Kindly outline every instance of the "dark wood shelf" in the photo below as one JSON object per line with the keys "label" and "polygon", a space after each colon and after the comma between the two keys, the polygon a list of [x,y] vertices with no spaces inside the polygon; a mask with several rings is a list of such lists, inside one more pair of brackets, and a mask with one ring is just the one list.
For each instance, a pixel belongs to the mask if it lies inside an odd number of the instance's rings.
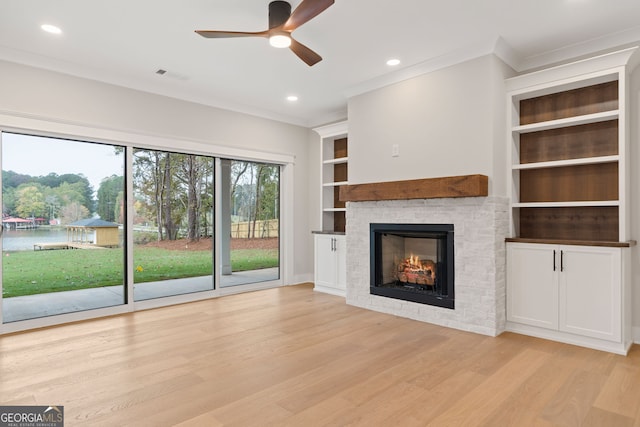
{"label": "dark wood shelf", "polygon": [[442,198],[469,197],[484,197],[488,195],[488,177],[484,175],[466,175],[461,176],[382,182],[350,185],[341,187],[340,192],[340,201],[374,201]]}
{"label": "dark wood shelf", "polygon": [[505,242],[527,243],[546,244],[572,245],[587,246],[614,247],[631,247],[637,244],[636,240],[625,241],[627,242],[609,241],[597,241],[575,240],[551,239],[542,239],[520,238],[506,238]]}

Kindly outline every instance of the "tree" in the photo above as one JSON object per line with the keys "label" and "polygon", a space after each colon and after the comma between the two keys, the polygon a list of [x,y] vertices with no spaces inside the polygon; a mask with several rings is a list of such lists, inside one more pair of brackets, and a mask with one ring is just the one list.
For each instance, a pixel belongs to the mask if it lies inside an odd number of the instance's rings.
{"label": "tree", "polygon": [[155,224],[158,229],[158,240],[164,240],[162,224],[162,212],[159,208],[162,182],[162,177],[160,173],[160,164],[164,153],[150,150],[141,150],[135,149],[133,155],[133,179],[136,202],[134,206],[139,206],[138,211],[145,211],[144,217],[148,211],[150,219],[155,216]]}
{"label": "tree", "polygon": [[3,190],[2,199],[3,204],[2,209],[3,214],[12,215],[18,215],[15,211],[16,201],[16,188],[9,187]]}
{"label": "tree", "polygon": [[[180,181],[180,186],[176,188],[178,198],[184,200],[183,206],[183,211],[186,207],[186,212],[187,222],[186,226],[187,232],[187,238],[191,241],[196,241],[200,239],[201,235],[201,225],[206,230],[208,226],[207,219],[207,207],[212,207],[212,201],[207,184],[208,178],[213,172],[213,159],[205,156],[189,155],[176,155],[177,168],[176,169],[176,178]],[[176,207],[175,213],[181,213]],[[186,201],[184,198],[184,194],[186,190]]]}
{"label": "tree", "polygon": [[42,216],[45,214],[45,201],[44,194],[38,186],[33,184],[25,184],[18,187],[16,194],[16,210],[19,216],[24,218]]}
{"label": "tree", "polygon": [[51,219],[55,218],[57,212],[60,207],[60,202],[58,197],[50,191],[49,190],[49,194],[45,196],[45,201],[48,211],[48,218]]}
{"label": "tree", "polygon": [[88,211],[93,211],[93,191],[89,182],[82,174],[70,174],[58,175],[52,172],[45,176],[34,177],[29,175],[19,174],[12,171],[2,171],[3,183],[3,213],[22,216],[24,212],[24,205],[22,213],[18,212],[17,207],[17,197],[16,193],[19,187],[30,186],[34,186],[40,190],[44,196],[45,200],[45,210],[43,210],[37,215],[52,218],[56,213],[56,209],[61,206],[74,202],[81,203]]}
{"label": "tree", "polygon": [[[259,178],[256,188],[256,200],[255,217],[263,222],[259,237],[265,237],[268,231],[268,220],[278,218],[279,192],[279,166],[263,164],[259,166],[258,178]],[[254,231],[255,233],[255,224]]]}
{"label": "tree", "polygon": [[166,234],[167,240],[176,240],[179,228],[173,217],[172,207],[172,181],[174,175],[172,169],[172,154],[167,152],[162,167],[163,184],[160,190],[160,203],[162,214],[163,224]]}
{"label": "tree", "polygon": [[100,184],[97,194],[96,212],[101,219],[112,222],[118,222],[120,216],[119,213],[118,199],[120,194],[124,189],[124,177],[120,176],[112,175],[111,176],[103,179]]}
{"label": "tree", "polygon": [[59,186],[51,189],[53,194],[60,200],[62,205],[69,204],[74,202],[78,203],[84,206],[90,211],[83,193],[83,184],[78,182],[74,183],[62,182]]}
{"label": "tree", "polygon": [[[232,163],[231,171],[232,191],[232,199],[235,214],[248,221],[247,238],[265,237],[266,229],[266,220],[276,218],[278,214],[279,192],[279,166],[261,163],[245,162],[237,161]],[[263,230],[257,230],[258,221],[263,221]]]}
{"label": "tree", "polygon": [[87,208],[92,213],[94,209],[93,190],[87,178],[82,174],[68,174],[58,175],[52,172],[47,175],[36,178],[35,181],[41,185],[55,189],[59,187],[61,192],[67,191],[65,187],[74,189],[72,190],[79,195],[75,195],[64,202],[69,203],[72,201],[77,201]]}
{"label": "tree", "polygon": [[60,212],[61,222],[63,224],[69,224],[79,220],[88,218],[90,215],[90,213],[86,207],[82,205],[77,202],[73,202],[68,204],[61,208]]}
{"label": "tree", "polygon": [[33,179],[30,175],[20,174],[13,171],[6,171],[2,170],[2,182],[3,190],[6,190],[8,188],[16,188],[22,184],[24,184],[33,181]]}
{"label": "tree", "polygon": [[173,216],[173,208],[176,203],[173,199],[173,180],[172,153],[163,152],[152,150],[135,150],[133,176],[137,201],[146,206],[149,212],[155,213],[155,222],[158,229],[158,236],[160,240],[176,240],[179,228],[179,223]]}
{"label": "tree", "polygon": [[178,238],[180,230],[185,230],[187,238],[194,241],[199,239],[210,224],[211,209],[213,205],[213,190],[211,186],[213,171],[213,159],[205,156],[171,153],[148,150],[135,150],[133,175],[135,198],[136,218],[154,218],[160,240],[173,240]]}

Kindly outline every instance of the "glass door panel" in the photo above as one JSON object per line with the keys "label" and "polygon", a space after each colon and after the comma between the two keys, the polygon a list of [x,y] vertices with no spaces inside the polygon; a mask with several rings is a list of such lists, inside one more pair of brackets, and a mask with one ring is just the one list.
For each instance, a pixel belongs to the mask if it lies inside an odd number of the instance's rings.
{"label": "glass door panel", "polygon": [[222,195],[223,205],[228,201],[228,206],[222,206],[221,215],[222,219],[221,252],[221,287],[225,287],[277,280],[280,276],[280,240],[279,236],[280,196],[280,165],[223,159],[221,163]]}
{"label": "glass door panel", "polygon": [[214,189],[214,158],[210,157],[153,150],[134,149],[132,174],[133,178],[134,213],[133,218],[134,300],[138,301],[202,291],[212,290],[214,285],[213,275],[214,219],[213,211]]}
{"label": "glass door panel", "polygon": [[2,319],[4,323],[119,305],[126,303],[124,240],[124,149],[118,146],[55,138],[3,132],[1,136],[2,152]]}

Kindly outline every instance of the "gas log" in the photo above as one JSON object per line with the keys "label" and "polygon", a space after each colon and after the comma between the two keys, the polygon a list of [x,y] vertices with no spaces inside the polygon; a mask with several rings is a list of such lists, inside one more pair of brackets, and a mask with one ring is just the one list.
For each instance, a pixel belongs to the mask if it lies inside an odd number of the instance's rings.
{"label": "gas log", "polygon": [[434,286],[436,277],[436,265],[434,261],[430,260],[421,261],[417,256],[412,255],[408,258],[403,259],[396,263],[396,268],[395,277],[400,282],[428,286]]}

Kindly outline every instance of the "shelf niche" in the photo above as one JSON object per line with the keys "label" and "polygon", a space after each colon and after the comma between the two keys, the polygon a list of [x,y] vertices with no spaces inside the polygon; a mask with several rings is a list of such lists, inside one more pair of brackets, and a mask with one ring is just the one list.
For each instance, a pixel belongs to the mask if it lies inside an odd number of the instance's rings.
{"label": "shelf niche", "polygon": [[541,162],[566,160],[584,158],[618,155],[618,120],[608,120],[606,121],[562,128],[527,133],[520,135],[520,164],[525,164]]}
{"label": "shelf niche", "polygon": [[520,239],[542,239],[551,241],[560,240],[574,240],[588,242],[613,242],[618,241],[619,217],[618,207],[610,206],[592,206],[582,207],[560,207],[520,208]]}
{"label": "shelf niche", "polygon": [[618,162],[604,163],[524,170],[520,170],[520,203],[541,202],[590,201],[603,201],[618,200]]}
{"label": "shelf niche", "polygon": [[610,111],[618,109],[618,80],[580,88],[522,100],[520,104],[520,125],[525,125],[573,117]]}

